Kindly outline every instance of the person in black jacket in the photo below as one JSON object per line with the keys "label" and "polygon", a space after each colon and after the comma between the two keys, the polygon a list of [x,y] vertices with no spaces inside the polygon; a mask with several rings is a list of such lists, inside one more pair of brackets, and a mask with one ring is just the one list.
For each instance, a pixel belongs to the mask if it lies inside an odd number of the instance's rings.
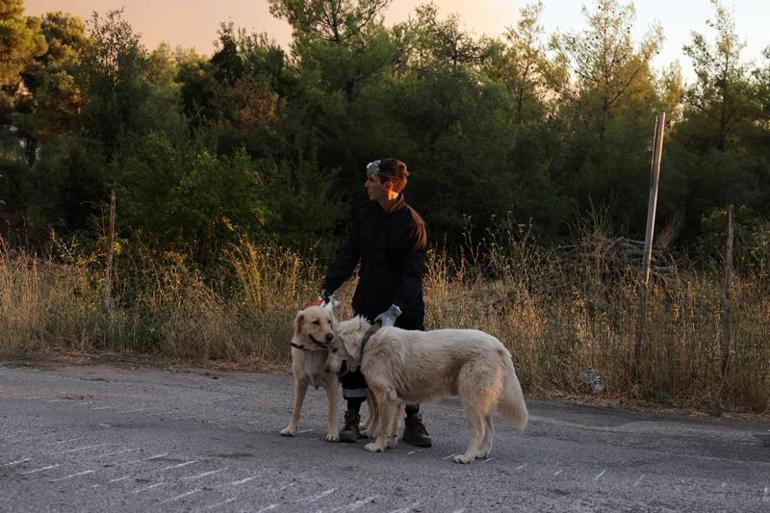
{"label": "person in black jacket", "polygon": [[[353,221],[347,241],[339,248],[323,282],[321,298],[325,300],[352,275],[357,265],[360,264],[358,284],[351,304],[356,314],[364,316],[370,321],[411,330],[424,330],[424,310],[422,282],[428,236],[428,229],[420,214],[406,203],[402,192],[407,183],[408,171],[404,163],[393,157],[368,163],[365,188],[372,203],[358,212]],[[344,427],[339,434],[341,442],[355,442],[359,437],[360,407],[366,396],[366,382],[359,370],[342,375],[340,379],[347,404]],[[430,447],[432,442],[422,422],[418,404],[406,405],[405,429],[402,438],[405,442],[421,447]]]}

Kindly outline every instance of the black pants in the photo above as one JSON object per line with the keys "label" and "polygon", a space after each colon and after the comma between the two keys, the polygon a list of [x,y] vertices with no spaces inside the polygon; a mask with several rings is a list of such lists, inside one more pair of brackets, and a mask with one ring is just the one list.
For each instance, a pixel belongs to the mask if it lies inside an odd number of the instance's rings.
{"label": "black pants", "polygon": [[[358,410],[365,399],[368,388],[364,376],[359,370],[341,375],[339,379],[342,386],[343,398],[347,401],[349,410]],[[425,331],[422,317],[418,318],[401,317],[397,318],[395,326],[404,329]],[[406,415],[419,413],[419,404],[407,404],[405,408]]]}
{"label": "black pants", "polygon": [[[347,401],[348,409],[358,411],[361,405],[365,399],[368,388],[363,374],[358,371],[349,372],[339,377],[342,386],[343,398]],[[419,404],[407,404],[405,407],[405,412],[407,415],[419,413]]]}

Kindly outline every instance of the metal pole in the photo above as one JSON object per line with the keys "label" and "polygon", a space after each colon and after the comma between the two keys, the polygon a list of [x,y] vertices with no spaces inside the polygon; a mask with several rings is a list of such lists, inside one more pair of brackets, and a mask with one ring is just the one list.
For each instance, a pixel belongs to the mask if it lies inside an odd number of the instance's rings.
{"label": "metal pole", "polygon": [[655,221],[663,141],[665,121],[665,112],[657,114],[653,145],[651,171],[650,188],[644,251],[642,264],[641,283],[639,302],[639,313],[634,352],[634,359],[632,363],[632,381],[636,382],[638,378],[638,369],[644,345],[647,311],[648,288]]}
{"label": "metal pole", "polygon": [[645,287],[648,285],[649,278],[656,212],[661,161],[663,141],[663,136],[665,124],[665,113],[659,113],[657,117],[651,171],[651,179],[645,240],[643,261],[642,280]]}
{"label": "metal pole", "polygon": [[109,231],[108,237],[109,243],[107,257],[107,264],[105,280],[104,301],[105,308],[109,309],[112,304],[112,283],[113,267],[115,236],[116,214],[116,192],[113,187],[111,191],[110,206]]}
{"label": "metal pole", "polygon": [[725,285],[722,316],[722,371],[723,377],[726,376],[730,362],[730,357],[733,346],[735,320],[732,303],[732,295],[734,284],[733,253],[734,251],[734,204],[729,204],[727,211],[727,232],[725,260]]}

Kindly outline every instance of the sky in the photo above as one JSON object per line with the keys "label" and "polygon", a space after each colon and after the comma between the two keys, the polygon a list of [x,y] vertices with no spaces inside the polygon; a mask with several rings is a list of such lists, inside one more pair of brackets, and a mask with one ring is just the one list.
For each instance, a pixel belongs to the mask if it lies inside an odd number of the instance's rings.
{"label": "sky", "polygon": [[[124,17],[142,37],[143,43],[151,50],[164,40],[173,47],[195,48],[201,54],[212,53],[219,23],[227,20],[250,32],[265,32],[288,50],[292,31],[286,22],[272,17],[269,13],[267,0],[108,0],[25,0],[26,14],[39,15],[49,11],[62,10],[86,19],[95,11],[102,13],[112,9],[124,8]],[[690,62],[683,53],[682,46],[691,41],[692,31],[703,33],[711,41],[713,33],[705,21],[715,15],[710,0],[636,0],[634,4],[637,12],[634,35],[637,42],[656,21],[662,26],[666,39],[660,53],[653,62],[654,66],[661,68],[679,60],[686,79],[692,78]],[[464,27],[476,35],[498,36],[516,24],[520,7],[528,2],[518,0],[435,0],[442,18],[453,13],[458,14]],[[747,43],[742,55],[744,61],[760,61],[762,49],[770,45],[770,35],[767,28],[770,17],[770,0],[723,0],[723,5],[733,12],[738,35]],[[583,5],[594,6],[593,0],[544,0],[544,9],[541,21],[547,34],[578,31],[585,27],[585,18],[581,12]],[[386,25],[405,21],[424,0],[393,0],[385,14]]]}

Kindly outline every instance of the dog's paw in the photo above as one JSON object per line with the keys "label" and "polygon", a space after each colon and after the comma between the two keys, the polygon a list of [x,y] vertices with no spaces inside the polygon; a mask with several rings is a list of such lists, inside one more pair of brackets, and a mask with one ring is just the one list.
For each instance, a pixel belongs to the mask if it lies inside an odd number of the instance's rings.
{"label": "dog's paw", "polygon": [[464,454],[462,454],[454,456],[453,461],[457,463],[465,464],[469,464],[470,463],[474,460],[473,456],[466,457]]}
{"label": "dog's paw", "polygon": [[327,433],[326,438],[325,438],[327,442],[339,442],[339,438],[338,434],[336,432],[332,433]]}
{"label": "dog's paw", "polygon": [[392,449],[396,447],[397,446],[398,438],[395,436],[390,436],[387,441],[386,446],[388,449]]}
{"label": "dog's paw", "polygon": [[374,442],[365,445],[365,449],[371,452],[383,452],[384,448],[378,445]]}
{"label": "dog's paw", "polygon": [[293,428],[287,427],[280,431],[280,435],[282,436],[291,437],[295,436],[296,432],[296,428]]}

